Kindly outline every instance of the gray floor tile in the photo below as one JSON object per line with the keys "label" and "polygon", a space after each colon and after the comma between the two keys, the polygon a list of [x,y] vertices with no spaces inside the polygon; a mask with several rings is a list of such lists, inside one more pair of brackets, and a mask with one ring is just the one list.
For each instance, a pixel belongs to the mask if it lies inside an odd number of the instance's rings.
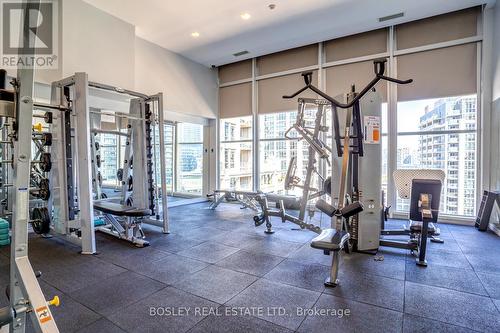
{"label": "gray floor tile", "polygon": [[188,277],[193,273],[205,268],[208,264],[204,262],[180,256],[175,254],[171,254],[160,260],[153,262],[144,261],[138,263],[131,270],[151,278],[166,284],[170,284]]}
{"label": "gray floor tile", "polygon": [[292,223],[287,223],[285,228],[275,229],[274,237],[287,241],[291,241],[301,243],[310,243],[311,240],[317,236],[317,234],[311,231],[304,229],[300,229],[300,227]]}
{"label": "gray floor tile", "polygon": [[[203,311],[208,311],[212,309],[216,309],[219,305],[215,303],[172,287],[168,287],[144,299],[126,307],[109,317],[112,322],[129,332],[140,333],[179,333],[186,332],[204,318]],[[169,313],[165,311],[165,309],[178,311],[183,308],[183,312]]]}
{"label": "gray floor tile", "polygon": [[436,265],[430,265],[426,267],[421,267],[411,263],[407,263],[406,272],[406,280],[409,281],[421,284],[436,286],[480,295],[489,296],[474,271],[470,269],[458,268]]}
{"label": "gray floor tile", "polygon": [[235,230],[228,233],[223,233],[216,237],[212,238],[212,241],[222,244],[230,246],[239,248],[248,246],[264,238],[264,236],[260,235],[253,234],[247,233],[243,231],[242,232],[241,228]]}
{"label": "gray floor tile", "polygon": [[290,259],[286,259],[267,274],[265,276],[266,279],[276,282],[291,285],[302,288],[322,292],[324,289],[324,281],[329,274],[330,268],[326,266],[318,264],[304,264]]}
{"label": "gray floor tile", "polygon": [[355,273],[341,270],[339,273],[339,285],[334,288],[326,288],[325,293],[337,296],[394,310],[402,312],[404,301],[404,281],[368,274]]}
{"label": "gray floor tile", "polygon": [[255,333],[290,333],[293,332],[283,327],[255,317],[241,315],[237,316],[231,315],[232,308],[219,307],[217,315],[210,315],[197,324],[194,328],[189,331],[189,333],[246,333],[250,332]]}
{"label": "gray floor tile", "polygon": [[470,264],[476,272],[481,272],[497,274],[500,272],[500,260],[497,258],[500,258],[500,251],[499,255],[493,256],[486,254],[488,253],[476,254],[477,253],[470,254],[466,253],[465,256]]}
{"label": "gray floor tile", "polygon": [[403,333],[470,333],[477,332],[466,328],[453,325],[421,317],[405,314],[404,316]]}
{"label": "gray floor tile", "polygon": [[288,258],[304,263],[314,263],[321,264],[327,266],[331,266],[332,257],[323,253],[323,251],[316,249],[312,248],[307,242],[298,249],[290,254]]}
{"label": "gray floor tile", "polygon": [[477,274],[488,294],[491,298],[496,299],[500,299],[500,271],[499,274],[494,274],[484,273],[478,272]]}
{"label": "gray floor tile", "polygon": [[194,239],[186,238],[178,235],[170,234],[165,237],[157,238],[151,240],[151,246],[160,250],[173,253],[176,253],[180,251],[185,250],[198,245],[204,242],[204,241],[198,239]]}
{"label": "gray floor tile", "polygon": [[106,316],[111,314],[126,306],[151,294],[165,287],[165,284],[159,282],[138,274],[131,272],[126,272],[119,275],[106,279],[101,282],[70,293],[72,298],[99,313]]}
{"label": "gray floor tile", "polygon": [[[311,308],[319,297],[320,293],[277,283],[264,279],[260,279],[227,303],[228,306],[261,308],[264,312],[255,314],[260,318],[292,330],[296,330],[305,316],[297,313],[297,308]],[[284,309],[287,315],[278,315],[279,312],[267,312],[272,307]]]}
{"label": "gray floor tile", "polygon": [[274,256],[258,253],[249,252],[241,250],[230,256],[225,258],[215,264],[218,266],[236,271],[254,275],[258,276],[262,276],[266,274],[270,271],[284,259],[281,257]]}
{"label": "gray floor tile", "polygon": [[114,263],[116,265],[129,269],[133,268],[137,262],[147,261],[152,262],[163,259],[170,254],[170,253],[151,246],[143,248],[132,247],[129,244],[119,245],[114,244],[114,245],[103,248],[97,257],[103,260]]}
{"label": "gray floor tile", "polygon": [[222,304],[226,302],[257,280],[257,277],[242,273],[211,265],[185,279],[174,284],[175,287],[215,302]]}
{"label": "gray floor tile", "polygon": [[223,230],[219,228],[206,226],[203,226],[195,228],[188,228],[180,230],[172,235],[175,236],[180,236],[184,238],[189,239],[199,240],[204,242],[206,241],[210,241],[213,239],[228,233],[228,231]]}
{"label": "gray floor tile", "polygon": [[405,313],[421,316],[431,319],[440,321],[481,331],[495,331],[500,325],[500,317],[490,298],[447,289],[406,282],[405,291]]}
{"label": "gray floor tile", "polygon": [[325,294],[323,294],[314,306],[314,309],[326,311],[330,310],[335,310],[328,315],[310,314],[307,317],[298,330],[298,332],[311,332],[320,333],[343,332],[367,332],[374,333],[381,332],[385,333],[392,332],[400,332],[402,327],[403,315],[402,313],[370,305]]}
{"label": "gray floor tile", "polygon": [[498,300],[494,299],[493,301],[495,304],[499,312],[500,312],[500,300]]}
{"label": "gray floor tile", "polygon": [[178,252],[178,254],[187,257],[199,260],[210,263],[215,263],[232,254],[240,250],[237,248],[224,245],[213,242],[206,242],[189,249]]}
{"label": "gray floor tile", "polygon": [[2,255],[0,255],[0,268],[2,268],[2,266],[9,265],[10,261],[9,257]]}
{"label": "gray floor tile", "polygon": [[104,280],[127,271],[123,268],[108,262],[93,257],[84,261],[83,261],[77,265],[63,265],[53,266],[48,269],[40,268],[42,272],[42,279],[57,288],[66,293],[74,291]]}
{"label": "gray floor tile", "polygon": [[[434,265],[438,265],[458,268],[471,269],[469,262],[465,256],[461,253],[443,250],[438,253],[435,252],[431,253],[427,253],[426,258],[429,266]],[[407,256],[407,262],[411,263],[415,263],[416,256]]]}
{"label": "gray floor tile", "polygon": [[[61,333],[62,332],[74,332],[79,329],[82,328],[99,319],[101,316],[87,307],[79,303],[57,289],[42,281],[40,285],[44,294],[47,299],[52,299],[55,295],[59,296],[60,302],[60,306],[50,308],[56,323]],[[31,327],[31,320],[28,320],[27,327]],[[33,331],[27,328],[27,332],[31,332]]]}
{"label": "gray floor tile", "polygon": [[103,318],[75,332],[78,333],[126,333],[126,332],[108,320]]}
{"label": "gray floor tile", "polygon": [[283,257],[287,257],[298,249],[303,245],[299,243],[286,241],[273,237],[273,235],[267,235],[270,236],[249,245],[243,247],[244,250],[251,252],[265,253],[266,254]]}
{"label": "gray floor tile", "polygon": [[354,253],[342,255],[342,261],[341,270],[344,270],[361,274],[365,273],[379,276],[392,278],[402,280],[405,278],[405,260],[402,260],[397,256],[381,252],[375,256],[370,254]]}

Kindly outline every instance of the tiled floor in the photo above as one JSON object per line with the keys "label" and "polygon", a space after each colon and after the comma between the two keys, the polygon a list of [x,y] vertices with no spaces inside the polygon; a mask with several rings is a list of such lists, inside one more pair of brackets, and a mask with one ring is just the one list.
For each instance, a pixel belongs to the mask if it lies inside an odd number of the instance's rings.
{"label": "tiled floor", "polygon": [[[156,228],[145,228],[152,246],[141,249],[101,234],[97,235],[99,255],[79,256],[78,249],[57,238],[45,239],[33,236],[30,242],[30,258],[35,269],[43,271],[40,283],[47,297],[60,295],[62,305],[52,310],[61,332],[149,332],[422,332],[500,332],[500,239],[490,233],[481,233],[471,227],[440,224],[444,244],[429,243],[428,268],[417,267],[411,255],[402,250],[385,249],[378,252],[385,260],[376,262],[373,255],[356,253],[343,256],[340,268],[340,286],[326,290],[322,283],[329,271],[330,258],[309,246],[309,241],[316,235],[308,231],[295,230],[295,225],[276,221],[273,235],[264,234],[264,226],[254,228],[251,211],[241,209],[236,205],[222,204],[214,211],[205,209],[209,203],[170,208],[172,234],[164,235]],[[8,283],[8,249],[0,250],[0,287]],[[299,310],[313,308],[324,313],[307,313]],[[6,305],[5,297],[0,297],[0,307]]]}

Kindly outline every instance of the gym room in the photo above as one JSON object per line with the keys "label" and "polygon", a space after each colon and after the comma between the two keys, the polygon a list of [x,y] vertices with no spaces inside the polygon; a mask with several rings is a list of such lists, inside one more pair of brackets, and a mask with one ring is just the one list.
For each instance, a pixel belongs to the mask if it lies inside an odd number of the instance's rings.
{"label": "gym room", "polygon": [[500,332],[500,2],[493,0],[189,0],[180,2],[151,0],[0,0],[0,333],[23,333],[304,332]]}

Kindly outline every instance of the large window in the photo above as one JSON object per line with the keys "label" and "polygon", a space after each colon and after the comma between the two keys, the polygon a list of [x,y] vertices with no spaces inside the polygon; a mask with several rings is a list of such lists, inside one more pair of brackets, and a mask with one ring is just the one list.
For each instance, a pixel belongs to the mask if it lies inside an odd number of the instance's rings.
{"label": "large window", "polygon": [[[296,121],[297,112],[284,112],[259,115],[259,126],[260,136],[259,149],[260,171],[260,190],[264,192],[285,193],[284,182],[289,164],[292,157],[296,157],[296,176],[304,180],[308,159],[308,145],[303,141],[285,139],[285,133]],[[301,191],[298,187],[286,194],[295,194],[299,195]],[[293,137],[297,136],[296,132],[293,130],[288,134]],[[311,115],[313,111],[306,110],[306,114]],[[308,126],[312,125],[308,122]]]}
{"label": "large window", "polygon": [[118,165],[120,165],[117,152],[118,138],[116,134],[105,133],[101,133],[97,135],[96,140],[99,142],[101,159],[101,166],[100,170],[102,179],[102,184],[105,186],[117,186],[118,184],[117,175]]}
{"label": "large window", "polygon": [[181,193],[194,194],[202,194],[203,174],[203,126],[201,125],[188,123],[179,123],[177,126],[177,177],[176,190]]}
{"label": "large window", "polygon": [[253,189],[252,180],[252,165],[253,161],[252,154],[252,116],[229,118],[220,120],[220,157],[219,161],[220,165],[220,188],[225,189],[245,190],[250,191]]}
{"label": "large window", "polygon": [[[463,96],[402,102],[397,104],[398,110],[397,165],[398,169],[420,168],[425,169],[439,169],[444,171],[446,176],[443,188],[440,209],[442,213],[453,215],[475,216],[476,199],[477,146],[476,120],[477,100],[476,95]],[[398,199],[396,207],[397,211],[407,211],[409,206],[408,200]]]}

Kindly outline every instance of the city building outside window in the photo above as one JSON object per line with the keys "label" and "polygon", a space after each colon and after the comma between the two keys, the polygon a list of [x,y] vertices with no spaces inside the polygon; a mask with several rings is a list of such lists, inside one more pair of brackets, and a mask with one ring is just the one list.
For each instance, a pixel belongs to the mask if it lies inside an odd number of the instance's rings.
{"label": "city building outside window", "polygon": [[203,178],[203,125],[187,123],[178,123],[177,126],[177,167],[177,174],[176,191],[182,193],[200,195],[202,192]]}
{"label": "city building outside window", "polygon": [[252,125],[252,116],[244,116],[246,117],[225,118],[220,120],[220,189],[227,189],[251,191],[253,188],[252,175],[253,169],[252,165],[253,161],[252,155],[253,151],[252,136],[253,138]]}
{"label": "city building outside window", "polygon": [[[444,170],[446,176],[441,197],[441,212],[445,214],[474,217],[476,204],[475,195],[476,191],[477,163],[478,158],[476,149],[477,135],[476,113],[477,107],[477,95],[462,96],[412,101],[398,102],[397,125],[398,130],[397,145],[397,169],[427,168]],[[409,202],[398,197],[396,211],[406,212],[409,208]],[[382,175],[384,180],[388,175]],[[386,156],[382,159],[386,161]]]}

